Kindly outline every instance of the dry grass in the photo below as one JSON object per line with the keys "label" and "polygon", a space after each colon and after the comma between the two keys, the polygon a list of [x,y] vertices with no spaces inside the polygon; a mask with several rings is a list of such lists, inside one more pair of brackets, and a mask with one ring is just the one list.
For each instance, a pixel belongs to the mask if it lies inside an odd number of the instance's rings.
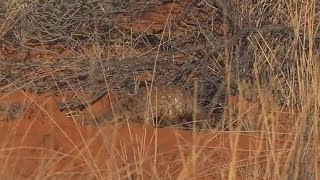
{"label": "dry grass", "polygon": [[[218,0],[212,2],[204,1],[196,5],[186,6],[182,0],[176,2],[185,8],[180,15],[172,4],[164,16],[165,22],[160,30],[161,24],[152,23],[142,31],[135,29],[132,24],[148,19],[148,10],[155,11],[157,4],[153,2],[138,2],[116,1],[112,3],[101,1],[92,2],[65,0],[34,1],[14,0],[0,1],[0,43],[35,51],[43,52],[41,48],[29,46],[28,43],[33,42],[49,45],[61,44],[71,51],[66,57],[53,49],[46,50],[56,57],[51,62],[43,58],[37,59],[31,55],[22,60],[12,59],[4,52],[0,52],[0,92],[10,92],[18,89],[39,94],[50,92],[60,94],[61,98],[70,90],[87,94],[108,84],[108,89],[116,89],[122,92],[131,92],[144,82],[136,78],[136,73],[148,72],[153,77],[145,83],[160,85],[169,84],[180,85],[200,96],[197,101],[210,110],[217,121],[213,125],[218,126],[227,125],[226,133],[230,133],[230,153],[226,162],[210,162],[215,169],[200,169],[209,161],[211,140],[222,134],[222,130],[211,129],[206,133],[213,137],[204,142],[199,133],[193,130],[191,142],[185,146],[182,136],[172,167],[179,166],[175,171],[166,168],[161,157],[166,155],[159,152],[159,129],[150,130],[145,127],[138,137],[130,134],[129,140],[136,145],[129,149],[122,143],[120,148],[115,147],[118,134],[117,129],[106,135],[101,127],[98,136],[111,136],[110,142],[105,142],[110,156],[105,162],[108,168],[101,171],[89,149],[90,143],[82,135],[82,150],[73,142],[75,149],[85,161],[92,174],[91,179],[139,179],[151,177],[158,179],[193,179],[214,177],[224,179],[234,179],[238,177],[249,179],[318,179],[318,165],[319,87],[320,11],[320,4],[316,0],[272,1],[246,2],[233,0],[226,4]],[[243,135],[255,136],[261,139],[260,144],[249,150],[247,158],[239,160]],[[49,178],[59,178],[59,174],[43,175],[40,166],[39,173],[32,176],[38,179]],[[230,98],[235,95],[244,99],[251,104],[239,103],[235,105]],[[15,172],[1,172],[10,180]],[[284,111],[288,114],[285,118],[277,112]],[[7,151],[3,150],[0,155],[8,157]],[[194,78],[199,83],[194,91]],[[285,126],[286,131],[279,131],[279,126]],[[231,126],[235,122],[239,125],[235,129]],[[119,160],[123,162],[126,166],[119,166]],[[176,58],[183,54],[183,60]],[[56,162],[54,155],[50,161]],[[40,105],[42,112],[47,111]],[[81,99],[83,104],[87,99]],[[55,118],[49,118],[53,123]],[[277,141],[281,141],[280,148]],[[4,165],[8,164],[4,158]]]}

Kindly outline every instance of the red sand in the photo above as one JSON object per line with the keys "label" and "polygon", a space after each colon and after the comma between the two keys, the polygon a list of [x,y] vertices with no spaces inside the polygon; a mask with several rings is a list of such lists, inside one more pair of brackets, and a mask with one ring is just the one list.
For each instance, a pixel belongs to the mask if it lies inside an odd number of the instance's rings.
{"label": "red sand", "polygon": [[[270,149],[266,140],[262,140],[253,134],[243,134],[227,132],[222,133],[206,132],[195,132],[170,128],[156,129],[152,127],[145,127],[139,124],[124,124],[118,127],[109,125],[98,127],[82,126],[74,122],[71,118],[67,118],[65,114],[59,111],[57,104],[61,99],[56,96],[37,96],[32,94],[20,92],[0,95],[1,101],[11,103],[20,103],[26,106],[25,113],[17,120],[8,120],[0,122],[1,176],[14,179],[31,178],[63,178],[98,179],[108,177],[116,178],[129,176],[133,178],[142,176],[147,179],[157,177],[162,179],[182,177],[194,177],[203,179],[222,178],[228,175],[233,150],[237,149],[237,171],[239,176],[248,176],[242,169],[248,168],[248,163],[259,162],[255,157],[266,159],[262,156]],[[194,165],[191,158],[196,158]],[[266,162],[261,160],[261,166]]]}

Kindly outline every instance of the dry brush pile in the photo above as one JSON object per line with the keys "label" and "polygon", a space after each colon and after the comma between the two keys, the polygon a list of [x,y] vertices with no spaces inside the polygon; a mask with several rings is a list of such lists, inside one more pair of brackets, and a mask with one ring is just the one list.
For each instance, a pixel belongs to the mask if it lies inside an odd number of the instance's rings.
{"label": "dry brush pile", "polygon": [[[258,88],[269,90],[279,105],[296,106],[300,101],[298,89],[299,83],[299,74],[309,72],[299,72],[307,66],[312,66],[301,62],[301,53],[311,47],[315,49],[319,48],[319,36],[315,27],[313,34],[306,34],[305,29],[299,29],[300,24],[293,24],[293,14],[286,13],[296,4],[287,4],[272,2],[242,3],[235,0],[228,3],[221,1],[152,1],[148,2],[140,1],[113,1],[109,2],[89,1],[49,0],[51,1],[2,1],[0,12],[1,28],[0,35],[3,46],[7,45],[15,49],[26,49],[26,55],[19,61],[19,56],[11,59],[3,53],[1,67],[1,91],[9,91],[13,89],[21,89],[39,93],[81,89],[87,94],[93,94],[96,89],[101,89],[108,85],[109,89],[116,89],[124,92],[133,91],[134,87],[144,85],[141,81],[151,82],[159,85],[170,84],[180,85],[191,91],[193,90],[193,80],[199,81],[199,100],[202,105],[212,110],[215,116],[221,117],[226,101],[226,97],[240,93],[249,100],[259,101]],[[55,60],[48,60],[46,56],[38,58],[28,54],[30,50],[41,51],[41,49],[28,42],[47,44],[46,51],[56,56]],[[53,45],[62,44],[74,54],[65,56]],[[320,8],[315,3],[314,8]]]}

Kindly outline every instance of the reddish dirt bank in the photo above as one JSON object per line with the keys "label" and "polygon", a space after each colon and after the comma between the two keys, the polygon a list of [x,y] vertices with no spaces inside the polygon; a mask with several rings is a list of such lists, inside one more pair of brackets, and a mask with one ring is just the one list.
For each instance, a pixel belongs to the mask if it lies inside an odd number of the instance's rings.
{"label": "reddish dirt bank", "polygon": [[10,179],[39,178],[43,179],[68,178],[92,179],[128,177],[135,179],[142,176],[148,179],[155,177],[163,178],[192,177],[207,179],[228,177],[233,151],[236,150],[237,159],[235,159],[237,175],[245,177],[251,176],[249,171],[252,166],[263,166],[270,148],[267,141],[252,134],[244,134],[225,132],[196,132],[180,130],[169,128],[155,129],[151,127],[144,127],[138,124],[125,124],[116,128],[113,124],[102,127],[81,126],[58,110],[57,102],[61,99],[56,96],[38,96],[28,93],[15,92],[2,96],[1,102],[24,104],[24,112],[13,121],[8,117],[0,122],[1,164],[1,176]]}

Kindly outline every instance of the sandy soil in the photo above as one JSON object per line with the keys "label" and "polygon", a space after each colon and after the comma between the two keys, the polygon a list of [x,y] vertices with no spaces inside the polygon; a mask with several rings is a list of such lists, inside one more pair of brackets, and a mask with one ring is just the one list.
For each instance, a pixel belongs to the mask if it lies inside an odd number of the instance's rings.
{"label": "sandy soil", "polygon": [[[176,178],[187,175],[202,179],[206,179],[227,177],[232,157],[233,151],[237,151],[237,157],[236,162],[238,167],[237,171],[239,176],[247,177],[250,169],[249,162],[255,162],[252,166],[264,166],[266,154],[270,148],[268,141],[253,133],[211,132],[195,132],[170,128],[156,129],[152,127],[144,127],[143,125],[130,123],[117,126],[113,125],[107,125],[102,127],[82,126],[72,120],[59,110],[57,104],[62,99],[57,95],[43,95],[39,96],[28,93],[16,91],[9,94],[1,94],[1,101],[11,107],[20,105],[22,113],[14,120],[9,115],[0,122],[1,159],[2,159],[1,175],[10,179],[23,178],[78,178],[82,179],[108,177],[115,178],[119,176],[123,177],[130,176],[131,178],[143,176],[147,179],[158,176],[160,178]],[[191,157],[197,160],[191,161]]]}

